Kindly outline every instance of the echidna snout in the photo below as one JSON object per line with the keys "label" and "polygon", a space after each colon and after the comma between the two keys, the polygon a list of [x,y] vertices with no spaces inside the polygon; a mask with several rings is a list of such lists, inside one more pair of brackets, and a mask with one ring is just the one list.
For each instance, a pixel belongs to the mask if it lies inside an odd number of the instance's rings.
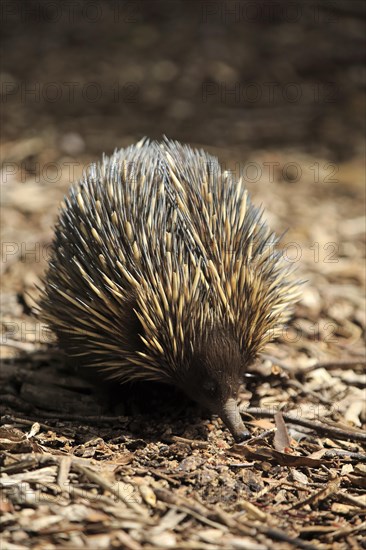
{"label": "echidna snout", "polygon": [[220,417],[226,425],[232,434],[234,438],[237,442],[240,442],[250,438],[250,433],[246,429],[242,420],[238,406],[236,398],[229,398],[223,405]]}
{"label": "echidna snout", "polygon": [[182,389],[193,399],[220,417],[229,429],[236,441],[241,441],[249,437],[249,433],[246,429],[242,420],[237,403],[237,398],[244,371],[247,365],[236,340],[222,328],[218,327],[205,337],[198,350],[194,355],[189,366],[184,372],[181,384]]}

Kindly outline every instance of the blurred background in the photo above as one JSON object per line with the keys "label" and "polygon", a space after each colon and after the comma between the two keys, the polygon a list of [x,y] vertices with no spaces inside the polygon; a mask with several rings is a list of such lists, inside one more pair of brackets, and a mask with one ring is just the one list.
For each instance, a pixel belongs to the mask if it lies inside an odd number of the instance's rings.
{"label": "blurred background", "polygon": [[[299,147],[317,155],[326,155],[333,159],[345,159],[357,151],[363,131],[363,118],[365,81],[364,58],[365,5],[361,0],[303,1],[292,0],[260,1],[108,0],[104,1],[72,0],[65,2],[34,0],[1,2],[4,53],[1,71],[1,84],[3,107],[2,140],[45,139],[47,147],[57,147],[62,153],[80,155],[84,150],[97,155],[145,135],[157,138],[164,134],[180,140],[220,147],[236,147],[246,150],[261,147]],[[39,151],[30,150],[28,158],[30,168]]]}
{"label": "blurred background", "polygon": [[290,261],[296,262],[311,284],[304,292],[303,307],[312,324],[321,317],[344,326],[339,333],[347,340],[364,327],[364,306],[358,292],[364,276],[364,190],[365,4],[358,0],[291,1],[211,0],[200,1],[158,0],[70,0],[63,2],[48,0],[2,0],[1,9],[3,53],[0,76],[2,105],[1,150],[2,166],[3,312],[6,320],[25,314],[26,290],[32,294],[45,267],[59,203],[71,182],[80,176],[84,166],[119,147],[125,146],[145,136],[160,139],[163,135],[201,147],[218,156],[222,164],[244,178],[256,202],[267,207],[266,218],[277,232],[289,229],[284,241]]}

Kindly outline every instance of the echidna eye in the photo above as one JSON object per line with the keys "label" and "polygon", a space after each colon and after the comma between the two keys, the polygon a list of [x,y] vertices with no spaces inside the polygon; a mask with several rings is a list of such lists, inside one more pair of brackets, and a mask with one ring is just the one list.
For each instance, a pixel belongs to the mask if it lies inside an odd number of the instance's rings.
{"label": "echidna eye", "polygon": [[205,380],[203,383],[202,387],[205,392],[209,394],[213,395],[216,393],[217,389],[217,385],[211,380]]}

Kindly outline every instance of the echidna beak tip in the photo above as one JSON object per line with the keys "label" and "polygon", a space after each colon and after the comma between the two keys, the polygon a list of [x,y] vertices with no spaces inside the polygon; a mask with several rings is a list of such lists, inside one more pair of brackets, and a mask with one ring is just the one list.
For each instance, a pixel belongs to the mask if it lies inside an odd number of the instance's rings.
{"label": "echidna beak tip", "polygon": [[249,431],[245,430],[244,430],[239,433],[234,435],[233,437],[234,437],[236,443],[241,443],[251,438],[251,435]]}

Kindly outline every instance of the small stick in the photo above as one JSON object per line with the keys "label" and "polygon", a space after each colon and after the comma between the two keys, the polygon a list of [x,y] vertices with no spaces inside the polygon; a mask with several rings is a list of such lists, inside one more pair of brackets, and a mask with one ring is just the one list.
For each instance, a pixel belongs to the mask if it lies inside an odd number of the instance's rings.
{"label": "small stick", "polygon": [[[350,431],[334,426],[329,426],[324,423],[296,417],[287,413],[282,413],[284,418],[287,422],[309,428],[323,435],[342,440],[352,440],[366,442],[366,433],[359,431]],[[250,408],[240,411],[243,414],[254,415],[252,416],[263,418],[270,418],[274,417],[275,412],[263,409],[253,408]]]}

